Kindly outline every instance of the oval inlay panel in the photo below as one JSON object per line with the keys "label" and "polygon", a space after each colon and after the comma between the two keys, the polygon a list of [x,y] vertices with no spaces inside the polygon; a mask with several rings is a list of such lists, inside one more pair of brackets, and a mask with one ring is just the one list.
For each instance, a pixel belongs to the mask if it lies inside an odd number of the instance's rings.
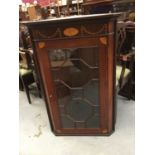
{"label": "oval inlay panel", "polygon": [[78,34],[79,32],[79,30],[73,27],[69,27],[71,28],[66,28],[64,31],[64,35],[67,36],[74,36]]}

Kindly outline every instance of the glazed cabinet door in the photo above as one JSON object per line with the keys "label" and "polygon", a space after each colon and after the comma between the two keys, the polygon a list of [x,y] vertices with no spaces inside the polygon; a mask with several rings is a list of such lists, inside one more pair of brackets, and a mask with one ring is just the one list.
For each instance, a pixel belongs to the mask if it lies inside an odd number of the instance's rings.
{"label": "glazed cabinet door", "polygon": [[104,134],[108,133],[108,108],[107,101],[108,81],[107,66],[108,61],[107,48],[102,42],[105,41],[98,38],[81,38],[83,39],[62,40],[56,41],[52,41],[40,42],[36,45],[38,58],[41,71],[41,74],[45,88],[47,98],[48,102],[48,106],[53,123],[54,129],[55,134],[60,135],[89,135]]}

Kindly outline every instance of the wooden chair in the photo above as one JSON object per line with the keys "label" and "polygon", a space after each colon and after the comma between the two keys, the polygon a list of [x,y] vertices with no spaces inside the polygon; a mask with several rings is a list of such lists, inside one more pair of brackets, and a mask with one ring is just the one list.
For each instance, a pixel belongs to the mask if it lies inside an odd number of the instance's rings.
{"label": "wooden chair", "polygon": [[[129,26],[128,23],[123,22],[119,22],[117,28],[117,58],[116,75],[116,85],[118,86],[119,90],[119,94],[124,96],[128,98],[129,99],[131,99],[132,87],[131,89],[132,81],[134,74],[133,75],[134,70],[135,54],[134,49],[126,45],[129,45],[129,40],[127,39],[126,32],[126,28]],[[127,93],[122,93],[122,91],[123,87],[128,83],[128,86],[127,90],[124,91]]]}
{"label": "wooden chair", "polygon": [[33,62],[31,58],[30,51],[28,50],[20,49],[19,53],[20,57],[19,66],[19,79],[20,85],[22,82],[22,85],[26,93],[28,100],[28,101],[31,105],[30,93],[30,89],[29,86],[34,83],[36,83],[38,92],[40,97],[41,97],[40,91],[40,87],[38,83],[37,83],[35,79],[34,74]]}

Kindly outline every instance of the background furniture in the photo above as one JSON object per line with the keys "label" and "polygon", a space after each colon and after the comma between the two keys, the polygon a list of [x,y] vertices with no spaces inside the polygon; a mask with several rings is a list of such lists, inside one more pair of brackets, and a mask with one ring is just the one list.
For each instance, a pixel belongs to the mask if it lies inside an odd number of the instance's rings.
{"label": "background furniture", "polygon": [[134,86],[135,88],[134,81],[135,63],[135,59],[134,40],[134,30],[135,26],[133,22],[128,22],[121,21],[117,22],[117,62],[116,77],[117,81],[118,79],[119,89],[119,94],[130,99],[134,99]]}
{"label": "background furniture", "polygon": [[118,20],[124,20],[129,17],[128,16],[129,14],[134,13],[135,9],[135,0],[84,0],[83,4],[82,5],[82,9],[84,14],[97,14],[101,13],[118,12],[122,12],[122,14],[123,15],[119,16]]}
{"label": "background furniture", "polygon": [[113,12],[113,4],[114,0],[85,0],[83,4],[84,12],[84,14],[89,14],[104,13]]}
{"label": "background furniture", "polygon": [[37,21],[21,22],[26,25],[27,25],[31,36],[34,49],[34,51],[46,96],[47,104],[49,115],[54,132],[57,135],[109,135],[114,131],[115,117],[115,42],[116,18],[121,14],[101,14],[97,15],[85,15],[78,17],[70,17]]}
{"label": "background furniture", "polygon": [[28,100],[28,101],[31,105],[30,93],[30,89],[29,86],[35,83],[36,84],[38,93],[41,98],[40,87],[36,77],[36,73],[35,73],[33,61],[31,55],[32,57],[32,53],[30,53],[30,50],[22,49],[20,49],[19,54],[20,58],[19,63],[20,67],[19,65],[19,80],[20,90],[25,90]]}
{"label": "background furniture", "polygon": [[31,40],[27,27],[24,25],[20,24],[19,27],[20,28],[19,31],[19,88],[21,91],[25,90],[29,103],[31,103],[30,94],[30,90],[29,86],[35,83],[36,84],[36,88],[38,92],[40,98],[42,96],[41,93],[41,91],[40,84],[36,67],[35,63],[35,59],[34,59],[32,47]]}
{"label": "background furniture", "polygon": [[20,51],[19,54],[20,58],[20,62],[18,63],[20,63],[19,74],[19,81],[21,81],[20,85],[23,85],[19,87],[23,87],[26,93],[28,100],[28,101],[31,105],[31,102],[29,90],[29,85],[30,85],[35,82],[33,75],[33,70],[29,68],[28,61],[29,61],[28,58],[29,58],[27,53],[23,52]]}

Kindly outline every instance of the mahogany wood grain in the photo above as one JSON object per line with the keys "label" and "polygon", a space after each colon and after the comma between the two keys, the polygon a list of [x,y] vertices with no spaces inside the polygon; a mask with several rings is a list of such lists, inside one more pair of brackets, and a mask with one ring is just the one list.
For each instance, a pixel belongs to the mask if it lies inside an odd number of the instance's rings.
{"label": "mahogany wood grain", "polygon": [[[115,57],[115,33],[116,19],[120,14],[110,13],[112,14],[86,15],[76,17],[46,20],[36,21],[23,22],[23,24],[27,25],[31,34],[33,46],[38,67],[37,68],[40,74],[40,78],[42,81],[45,93],[45,99],[47,102],[47,107],[49,112],[50,122],[52,124],[53,130],[56,135],[110,135],[114,131],[115,121]],[[77,48],[82,49],[80,52],[83,59],[88,62],[93,63],[93,56],[91,53],[88,57],[83,53],[88,52],[88,47],[90,48],[96,47],[98,54],[99,74],[98,72],[99,82],[99,126],[95,128],[87,127],[77,127],[63,128],[61,120],[61,112],[59,108],[58,97],[54,80],[54,75],[51,70],[53,66],[51,64],[49,56],[49,50],[54,49],[67,49],[71,48],[75,49]],[[83,48],[87,48],[86,52]],[[67,90],[64,94],[67,94]],[[90,60],[87,58],[91,57]],[[95,75],[96,73],[92,74]]]}

